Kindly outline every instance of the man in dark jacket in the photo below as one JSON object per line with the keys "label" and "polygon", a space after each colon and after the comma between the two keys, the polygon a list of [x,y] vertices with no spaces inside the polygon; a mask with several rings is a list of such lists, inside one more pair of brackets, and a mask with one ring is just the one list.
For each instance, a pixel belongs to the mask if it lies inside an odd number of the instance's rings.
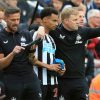
{"label": "man in dark jacket", "polygon": [[90,28],[86,28],[78,27],[78,22],[79,24],[78,17],[79,19],[78,12],[78,11],[73,8],[66,8],[61,12],[61,16],[62,24],[57,27],[55,31],[51,32],[51,34],[50,34],[53,38],[54,39],[57,46],[56,57],[59,58],[63,59],[65,63],[67,66],[65,74],[61,77],[59,77],[59,92],[61,97],[62,95],[65,99],[66,100],[86,100],[88,92],[87,91],[88,89],[87,84],[85,78],[85,69],[84,65],[85,53],[85,45],[88,39],[94,38],[98,36],[100,36],[100,28],[93,28],[95,29]]}

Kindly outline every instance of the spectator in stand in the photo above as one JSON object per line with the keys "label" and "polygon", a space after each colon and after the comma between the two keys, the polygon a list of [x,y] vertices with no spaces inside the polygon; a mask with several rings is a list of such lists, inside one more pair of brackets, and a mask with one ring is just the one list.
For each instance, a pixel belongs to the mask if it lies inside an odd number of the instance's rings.
{"label": "spectator in stand", "polygon": [[69,0],[65,2],[65,6],[63,7],[80,7],[78,6],[83,5],[82,0]]}
{"label": "spectator in stand", "polygon": [[95,8],[100,10],[100,0],[93,0],[95,5]]}
{"label": "spectator in stand", "polygon": [[[29,18],[29,14],[34,11],[30,8],[30,7],[28,3],[27,4],[26,0],[17,0],[17,5],[21,10],[21,17],[20,22],[23,23],[27,23]],[[12,1],[13,0],[11,0],[11,1]]]}
{"label": "spectator in stand", "polygon": [[40,17],[40,13],[37,11],[34,18],[33,22],[31,22],[32,20],[32,12],[29,16],[28,25],[29,26],[29,30],[33,30],[33,28],[36,32],[38,28],[38,27],[42,25],[42,21]]}
{"label": "spectator in stand", "polygon": [[53,7],[58,11],[60,11],[64,8],[69,7],[78,7],[82,5],[83,5],[82,2],[82,0],[69,0],[71,1],[67,0],[50,0],[53,2],[51,2]]}
{"label": "spectator in stand", "polygon": [[[69,0],[64,3],[64,8],[73,7],[79,7],[84,9],[85,15],[86,15],[86,6],[87,5],[83,4],[82,0]],[[86,20],[85,18],[85,22],[86,24]],[[85,16],[85,17],[86,17],[87,16]]]}
{"label": "spectator in stand", "polygon": [[4,12],[6,8],[6,5],[2,2],[0,0],[0,30],[1,30],[7,26],[5,21],[4,20]]}
{"label": "spectator in stand", "polygon": [[53,7],[59,12],[63,9],[64,1],[66,0],[51,0],[52,6]]}
{"label": "spectator in stand", "polygon": [[0,1],[0,8],[5,9],[7,8],[6,4],[2,1]]}
{"label": "spectator in stand", "polygon": [[11,6],[16,7],[18,0],[3,0],[3,1],[7,6]]}
{"label": "spectator in stand", "polygon": [[86,23],[85,12],[86,14],[86,9],[85,5],[82,5],[78,7],[74,7],[79,11],[79,25],[80,27],[84,27]]}
{"label": "spectator in stand", "polygon": [[89,10],[87,15],[88,21],[88,26],[93,28],[96,27],[100,27],[100,11],[97,9],[93,9]]}
{"label": "spectator in stand", "polygon": [[[91,51],[95,59],[94,60],[95,67],[100,67],[100,41],[99,37],[97,38],[95,38],[88,41],[87,48],[90,52]],[[93,9],[89,10],[87,14],[88,22],[88,27],[94,28],[99,27],[100,27],[100,11],[97,9]]]}
{"label": "spectator in stand", "polygon": [[21,15],[20,22],[23,23],[27,23],[29,14],[31,11],[34,11],[30,9],[30,7],[25,0],[3,0],[3,1],[8,7],[11,6],[15,7],[19,7],[21,11]]}
{"label": "spectator in stand", "polygon": [[94,9],[95,8],[95,4],[94,4],[93,0],[83,0],[83,3],[86,7],[86,16],[87,18],[87,13],[90,9]]}

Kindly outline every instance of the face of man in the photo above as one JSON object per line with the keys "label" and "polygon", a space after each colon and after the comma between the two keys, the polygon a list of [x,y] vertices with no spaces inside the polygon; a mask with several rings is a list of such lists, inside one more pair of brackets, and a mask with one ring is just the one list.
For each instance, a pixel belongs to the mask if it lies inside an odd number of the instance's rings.
{"label": "face of man", "polygon": [[54,7],[57,11],[60,11],[61,7],[62,9],[63,2],[62,2],[58,0],[52,0],[52,3]]}
{"label": "face of man", "polygon": [[48,31],[53,30],[55,29],[58,24],[58,15],[54,14],[51,14],[51,16],[45,17],[43,21],[44,23],[45,21],[45,27]]}
{"label": "face of man", "polygon": [[15,33],[13,32],[16,32],[20,21],[20,13],[16,13],[14,14],[10,14],[9,16],[5,17],[5,19],[7,23],[7,31]]}
{"label": "face of man", "polygon": [[85,15],[84,11],[79,11],[79,19],[78,17],[79,25],[80,27],[84,26],[85,16]]}
{"label": "face of man", "polygon": [[18,0],[6,0],[6,2],[9,6],[16,7],[17,5]]}
{"label": "face of man", "polygon": [[82,2],[82,0],[70,0],[75,4],[73,5],[79,6]]}
{"label": "face of man", "polygon": [[96,6],[100,8],[100,0],[94,0],[94,2],[96,5]]}
{"label": "face of man", "polygon": [[78,30],[78,25],[79,27],[78,20],[79,16],[77,15],[71,15],[70,18],[68,18],[64,19],[63,24],[64,28],[70,31]]}
{"label": "face of man", "polygon": [[100,27],[100,13],[95,14],[97,15],[91,17],[88,19],[90,23],[88,24],[92,27]]}

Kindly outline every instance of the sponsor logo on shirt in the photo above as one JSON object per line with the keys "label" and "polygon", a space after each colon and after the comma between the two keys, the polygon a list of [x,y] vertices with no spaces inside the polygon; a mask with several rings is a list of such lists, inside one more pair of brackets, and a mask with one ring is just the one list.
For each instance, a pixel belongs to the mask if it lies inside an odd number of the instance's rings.
{"label": "sponsor logo on shirt", "polygon": [[59,38],[62,39],[66,38],[65,37],[65,35],[64,37],[61,33]]}
{"label": "sponsor logo on shirt", "polygon": [[2,42],[5,44],[9,43],[8,42],[8,40]]}
{"label": "sponsor logo on shirt", "polygon": [[51,43],[47,43],[45,40],[43,43],[43,52],[47,52],[50,53],[55,54],[55,49],[53,48]]}

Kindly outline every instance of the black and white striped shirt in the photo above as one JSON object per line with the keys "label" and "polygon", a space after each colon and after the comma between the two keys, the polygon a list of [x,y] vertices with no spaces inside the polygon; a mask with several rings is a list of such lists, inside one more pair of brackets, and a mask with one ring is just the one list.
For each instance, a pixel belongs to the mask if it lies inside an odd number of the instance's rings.
{"label": "black and white striped shirt", "polygon": [[[52,37],[48,34],[46,34],[40,44],[36,47],[36,51],[35,54],[36,58],[39,58],[37,59],[43,62],[43,63],[52,64],[53,64],[53,63],[55,56],[56,46],[54,41]],[[57,77],[52,75],[48,72],[51,72],[45,68],[41,68],[41,67],[34,66],[34,70],[41,81],[41,84],[45,85],[50,84],[51,85],[58,84],[57,79]],[[35,38],[37,33],[34,33],[33,37],[33,41]]]}

